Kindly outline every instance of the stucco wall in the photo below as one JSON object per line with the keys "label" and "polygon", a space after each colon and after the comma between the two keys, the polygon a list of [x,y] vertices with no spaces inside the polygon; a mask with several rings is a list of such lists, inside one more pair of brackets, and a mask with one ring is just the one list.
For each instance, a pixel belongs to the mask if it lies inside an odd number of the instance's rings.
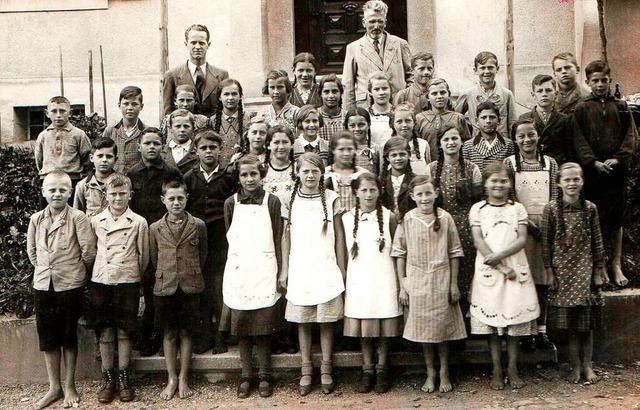
{"label": "stucco wall", "polygon": [[640,92],[640,48],[637,44],[640,40],[640,5],[637,0],[618,0],[614,1],[607,1],[605,12],[608,45],[607,50],[608,57],[612,70],[613,83],[620,83],[622,93],[626,95]]}

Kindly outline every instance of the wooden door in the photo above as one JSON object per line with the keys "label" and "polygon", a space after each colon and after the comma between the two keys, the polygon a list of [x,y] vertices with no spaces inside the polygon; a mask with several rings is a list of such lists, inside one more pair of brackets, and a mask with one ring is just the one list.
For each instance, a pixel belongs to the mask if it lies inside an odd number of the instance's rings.
{"label": "wooden door", "polygon": [[[331,73],[341,73],[345,55],[346,45],[364,35],[366,31],[362,25],[362,7],[366,1],[362,0],[353,1],[335,0],[294,0],[295,24],[295,39],[296,53],[305,52],[310,52],[315,55],[320,75]],[[386,30],[391,33],[405,39],[407,38],[407,13],[406,0],[387,2],[389,6]]]}

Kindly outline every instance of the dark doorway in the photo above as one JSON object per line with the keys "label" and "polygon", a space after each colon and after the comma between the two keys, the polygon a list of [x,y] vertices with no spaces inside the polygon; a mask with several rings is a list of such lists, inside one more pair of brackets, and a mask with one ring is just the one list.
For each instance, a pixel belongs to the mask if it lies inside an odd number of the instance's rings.
{"label": "dark doorway", "polygon": [[[362,7],[366,1],[362,0],[357,1],[305,0],[294,0],[295,24],[295,43],[296,53],[303,52],[310,52],[314,54],[320,69],[318,74],[341,73],[345,55],[346,45],[364,35],[365,31],[362,25]],[[387,2],[389,9],[387,17],[387,31],[402,38],[407,39],[407,11],[406,0]]]}

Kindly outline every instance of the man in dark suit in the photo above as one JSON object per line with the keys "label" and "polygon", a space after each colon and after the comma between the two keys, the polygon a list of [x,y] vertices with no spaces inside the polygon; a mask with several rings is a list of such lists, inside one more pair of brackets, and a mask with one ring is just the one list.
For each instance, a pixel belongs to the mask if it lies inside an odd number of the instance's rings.
{"label": "man in dark suit", "polygon": [[185,45],[189,51],[189,60],[184,64],[167,71],[164,76],[162,97],[165,116],[169,114],[174,110],[174,95],[176,87],[183,84],[188,84],[194,86],[196,90],[196,103],[194,109],[194,114],[201,114],[208,117],[213,115],[218,104],[217,89],[220,82],[229,77],[227,71],[207,63],[206,58],[207,51],[210,44],[210,33],[205,25],[194,24],[185,31]]}

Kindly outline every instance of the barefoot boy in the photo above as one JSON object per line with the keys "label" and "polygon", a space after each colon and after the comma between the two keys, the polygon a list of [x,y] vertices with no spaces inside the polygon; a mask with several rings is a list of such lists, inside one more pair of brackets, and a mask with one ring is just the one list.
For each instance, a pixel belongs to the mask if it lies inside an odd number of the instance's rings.
{"label": "barefoot boy", "polygon": [[[53,170],[44,177],[42,190],[42,194],[48,204],[45,209],[31,216],[27,236],[27,250],[30,261],[35,268],[34,279],[34,289],[36,321],[40,349],[44,354],[50,390],[36,404],[37,409],[45,408],[64,397],[64,408],[77,406],[80,400],[75,384],[75,371],[77,356],[77,322],[82,314],[83,287],[87,278],[87,272],[93,264],[96,254],[96,242],[87,216],[82,212],[72,208],[67,204],[72,192],[71,178],[63,171]],[[64,361],[64,385],[61,380],[61,367]]]}
{"label": "barefoot boy", "polygon": [[[179,398],[186,398],[194,394],[188,385],[188,375],[192,353],[192,345],[193,335],[198,333],[200,324],[199,306],[201,294],[205,287],[201,268],[205,265],[207,254],[207,233],[205,223],[200,219],[194,217],[185,211],[188,197],[186,185],[180,179],[163,183],[161,199],[167,210],[165,216],[150,226],[150,255],[152,265],[155,269],[154,297],[155,307],[155,326],[164,330],[163,344],[168,377],[168,383],[165,389],[161,392],[160,397],[165,400],[170,400],[178,390]],[[180,350],[180,374],[178,378],[177,367],[178,345]]]}

